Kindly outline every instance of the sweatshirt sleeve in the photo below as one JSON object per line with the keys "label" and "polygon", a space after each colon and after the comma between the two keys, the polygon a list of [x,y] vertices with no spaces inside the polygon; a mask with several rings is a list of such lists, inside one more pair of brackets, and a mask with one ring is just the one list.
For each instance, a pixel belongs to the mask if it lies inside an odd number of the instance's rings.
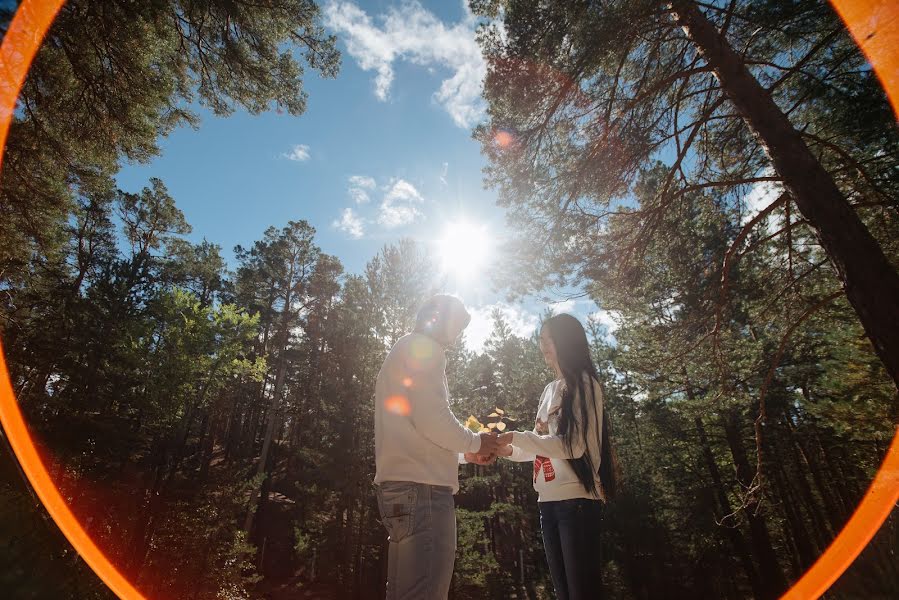
{"label": "sweatshirt sleeve", "polygon": [[507,460],[515,462],[531,462],[536,459],[536,454],[527,452],[518,446],[512,445],[512,454],[508,457],[502,457]]}
{"label": "sweatshirt sleeve", "polygon": [[[536,453],[526,451],[513,443],[511,446],[512,448],[512,454],[507,457],[502,457],[507,460],[515,462],[531,462],[536,459]],[[548,384],[541,395],[541,396],[538,408],[538,417],[544,404],[548,401],[548,393],[551,397],[551,388],[552,384]],[[533,431],[536,435],[536,425]]]}
{"label": "sweatshirt sleeve", "polygon": [[465,428],[451,412],[448,402],[448,392],[445,380],[445,357],[441,357],[437,360],[433,360],[428,368],[417,371],[413,378],[413,383],[409,390],[412,424],[421,434],[435,444],[449,451],[460,453],[469,452],[476,453],[480,448],[480,439],[479,435]]}
{"label": "sweatshirt sleeve", "polygon": [[573,444],[570,453],[563,436],[557,435],[539,435],[533,432],[514,432],[512,444],[525,452],[549,458],[568,459],[577,459],[584,455],[586,447],[580,435]]}
{"label": "sweatshirt sleeve", "polygon": [[[588,450],[583,435],[577,435],[571,446],[570,452],[564,436],[560,435],[539,435],[533,431],[529,432],[513,432],[512,445],[518,448],[524,453],[533,454],[549,458],[566,459],[578,459]],[[597,428],[594,422],[598,416],[601,424],[602,412],[597,413],[597,409],[601,412],[601,402],[598,402],[593,391],[589,391],[588,416],[590,423],[586,424],[588,436],[601,436],[601,427]],[[574,416],[579,419],[580,412],[578,403],[582,401],[579,394],[575,398]]]}

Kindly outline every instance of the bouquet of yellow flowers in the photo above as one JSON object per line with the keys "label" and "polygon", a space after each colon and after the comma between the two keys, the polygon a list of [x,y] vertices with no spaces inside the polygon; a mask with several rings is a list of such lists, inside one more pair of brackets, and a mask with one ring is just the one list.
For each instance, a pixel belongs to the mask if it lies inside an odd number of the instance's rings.
{"label": "bouquet of yellow flowers", "polygon": [[497,421],[491,422],[486,425],[482,424],[474,415],[470,415],[464,424],[468,429],[476,433],[495,432],[502,432],[507,428],[507,424],[502,420],[506,418],[505,411],[496,407],[495,410],[487,417],[499,419]]}
{"label": "bouquet of yellow flowers", "polygon": [[490,430],[481,423],[474,415],[470,415],[464,424],[469,430],[476,433],[489,432]]}

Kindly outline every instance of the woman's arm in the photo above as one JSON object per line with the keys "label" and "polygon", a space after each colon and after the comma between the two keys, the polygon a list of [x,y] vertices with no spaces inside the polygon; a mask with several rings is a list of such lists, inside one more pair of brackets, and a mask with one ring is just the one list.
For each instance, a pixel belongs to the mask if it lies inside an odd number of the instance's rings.
{"label": "woman's arm", "polygon": [[[535,452],[531,452],[514,445],[510,445],[502,446],[497,455],[513,462],[531,462],[535,460],[537,455]],[[535,420],[535,426],[532,432],[536,435],[538,430],[536,421],[538,421],[540,412],[545,404],[549,403],[552,397],[553,389],[553,384],[552,382],[545,387],[538,403],[538,416]],[[511,443],[511,432],[499,435],[499,438],[507,437],[509,441],[505,444]]]}
{"label": "woman's arm", "polygon": [[[522,432],[516,431],[500,435],[498,441],[502,444],[510,444],[523,455],[562,459],[577,459],[584,455],[587,449],[585,436],[577,435],[569,448],[564,435],[540,435],[535,432]],[[578,421],[578,426],[586,426],[589,434],[595,435],[593,424],[596,412],[595,388],[591,386],[588,397],[593,401],[588,403],[588,424],[580,424],[580,404],[583,400],[580,394],[575,395],[573,410],[574,416]]]}
{"label": "woman's arm", "polygon": [[[509,445],[504,447],[506,449],[501,449],[499,455],[500,456],[510,461],[517,462],[531,462],[536,459],[536,454],[529,453],[514,445]],[[504,452],[508,452],[508,454],[504,454]]]}
{"label": "woman's arm", "polygon": [[[573,442],[570,451],[564,437],[559,435],[539,435],[534,432],[510,432],[512,447],[519,449],[523,453],[542,456],[549,458],[568,459],[578,459],[584,454],[586,447],[582,436],[577,436]],[[504,440],[500,436],[500,444]]]}

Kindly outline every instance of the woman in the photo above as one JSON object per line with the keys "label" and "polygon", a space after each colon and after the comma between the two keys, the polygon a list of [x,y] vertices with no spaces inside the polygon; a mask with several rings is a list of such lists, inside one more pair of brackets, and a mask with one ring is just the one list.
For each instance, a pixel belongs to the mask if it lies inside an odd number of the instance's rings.
{"label": "woman", "polygon": [[608,417],[603,408],[603,392],[590,353],[585,331],[577,319],[567,314],[561,314],[545,320],[540,335],[540,347],[547,365],[556,373],[556,380],[547,385],[541,397],[534,430],[530,432],[510,432],[499,436],[500,444],[508,444],[498,453],[512,461],[534,461],[534,486],[539,495],[539,507],[545,552],[558,600],[581,600],[601,597],[599,538],[604,501],[616,492],[615,464],[610,443]]}

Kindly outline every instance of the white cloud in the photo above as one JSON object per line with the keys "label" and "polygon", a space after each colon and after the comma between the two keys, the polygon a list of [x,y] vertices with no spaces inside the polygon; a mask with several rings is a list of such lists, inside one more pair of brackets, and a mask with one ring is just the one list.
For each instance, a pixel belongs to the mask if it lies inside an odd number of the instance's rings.
{"label": "white cloud", "polygon": [[348,193],[358,205],[370,202],[370,198],[367,190],[371,190],[375,188],[376,184],[375,180],[369,176],[354,175],[349,178],[349,184]]}
{"label": "white cloud", "polygon": [[567,300],[551,303],[548,306],[553,314],[569,313],[569,314],[573,312],[577,303],[577,301],[573,299],[567,299]]}
{"label": "white cloud", "polygon": [[608,329],[609,333],[614,333],[620,326],[619,322],[621,318],[620,312],[616,311],[611,311],[603,309],[600,309],[590,315],[590,316]]}
{"label": "white cloud", "polygon": [[371,177],[358,175],[354,175],[349,177],[349,182],[352,187],[357,187],[365,189],[374,189],[376,185],[375,180]]}
{"label": "white cloud", "polygon": [[364,204],[369,202],[370,198],[368,194],[364,189],[351,187],[347,190],[350,196],[357,204]]}
{"label": "white cloud", "polygon": [[[761,181],[753,184],[748,194],[743,197],[744,210],[741,221],[741,225],[745,225],[760,212],[771,204],[783,193],[784,189],[781,183],[774,181]],[[767,217],[768,232],[772,233],[782,226],[782,217],[775,211]],[[769,177],[775,174],[773,169],[767,168],[761,172],[761,176]]]}
{"label": "white cloud", "polygon": [[778,198],[783,191],[783,187],[778,182],[762,181],[754,184],[749,192],[744,198],[746,209],[744,216],[744,222],[748,222],[752,218]]}
{"label": "white cloud", "polygon": [[393,228],[408,225],[419,219],[423,215],[415,204],[422,204],[424,199],[412,184],[402,179],[393,179],[385,188],[385,194],[382,201],[378,218],[378,223],[389,228]]}
{"label": "white cloud", "polygon": [[283,152],[282,157],[297,162],[304,162],[310,158],[310,146],[303,144],[297,144],[299,145],[294,145],[290,152],[284,153]]}
{"label": "white cloud", "polygon": [[620,312],[616,311],[611,311],[603,309],[599,309],[588,316],[591,321],[597,322],[605,328],[605,335],[603,336],[606,342],[613,345],[618,344],[614,334],[619,329],[622,316]]}
{"label": "white cloud", "polygon": [[469,309],[472,319],[465,331],[465,346],[470,350],[479,353],[483,351],[485,343],[490,336],[494,324],[492,314],[495,309],[499,309],[514,334],[520,337],[530,337],[536,329],[539,323],[539,319],[537,315],[529,313],[518,307],[501,302]]}
{"label": "white cloud", "polygon": [[379,17],[380,25],[376,24],[368,14],[352,2],[338,1],[329,3],[324,9],[325,23],[345,41],[348,52],[363,70],[375,72],[375,95],[382,101],[387,101],[394,77],[393,64],[402,59],[430,70],[435,66],[450,69],[454,74],[443,81],[433,97],[450,115],[458,127],[469,128],[482,118],[484,109],[481,93],[482,82],[486,72],[486,66],[475,38],[476,21],[465,5],[465,18],[460,22],[450,25],[445,24],[414,0],[388,9],[386,14]]}
{"label": "white cloud", "polygon": [[444,162],[442,166],[442,170],[441,174],[439,178],[440,182],[445,186],[449,185],[448,184],[447,179],[449,164],[448,162]]}
{"label": "white cloud", "polygon": [[423,202],[423,198],[412,184],[400,178],[393,178],[387,189],[387,193],[384,200],[410,202],[414,201],[419,203]]}
{"label": "white cloud", "polygon": [[364,233],[363,220],[357,215],[356,215],[352,208],[345,208],[343,212],[340,220],[333,221],[332,226],[346,233],[355,239],[361,238]]}

